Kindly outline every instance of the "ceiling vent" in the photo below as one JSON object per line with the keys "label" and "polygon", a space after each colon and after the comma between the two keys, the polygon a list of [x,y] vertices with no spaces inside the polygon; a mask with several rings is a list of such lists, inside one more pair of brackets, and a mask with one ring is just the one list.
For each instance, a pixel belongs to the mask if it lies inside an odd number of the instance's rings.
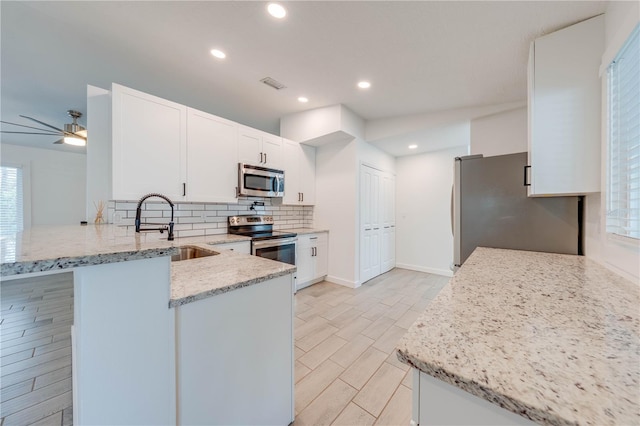
{"label": "ceiling vent", "polygon": [[266,77],[262,79],[259,81],[277,90],[281,90],[287,87],[285,85],[270,77]]}

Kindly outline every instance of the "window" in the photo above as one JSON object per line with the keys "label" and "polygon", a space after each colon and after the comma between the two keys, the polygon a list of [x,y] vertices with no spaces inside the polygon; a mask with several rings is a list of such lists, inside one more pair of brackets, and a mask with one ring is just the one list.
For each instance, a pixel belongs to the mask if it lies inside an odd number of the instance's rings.
{"label": "window", "polygon": [[18,167],[2,166],[0,169],[0,235],[15,233],[23,230],[23,181],[22,168]]}
{"label": "window", "polygon": [[640,24],[634,30],[608,68],[608,146],[606,224],[606,232],[640,240]]}

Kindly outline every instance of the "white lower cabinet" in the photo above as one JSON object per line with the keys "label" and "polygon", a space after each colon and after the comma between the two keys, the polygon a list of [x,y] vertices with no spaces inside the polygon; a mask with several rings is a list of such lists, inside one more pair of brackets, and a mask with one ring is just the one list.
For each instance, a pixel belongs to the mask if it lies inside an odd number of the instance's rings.
{"label": "white lower cabinet", "polygon": [[505,409],[484,399],[471,394],[457,387],[433,377],[416,369],[412,369],[413,379],[413,398],[412,420],[411,424],[424,426],[433,425],[536,425],[532,421]]}
{"label": "white lower cabinet", "polygon": [[251,254],[251,241],[239,241],[241,242],[236,242],[217,244],[211,246],[212,249],[217,250],[230,250],[238,253],[247,254]]}
{"label": "white lower cabinet", "polygon": [[322,280],[328,273],[328,234],[325,232],[322,233],[299,235],[296,252],[296,262],[297,270],[296,289],[300,289]]}
{"label": "white lower cabinet", "polygon": [[268,281],[190,303],[175,308],[176,323],[178,408],[177,423],[181,425],[219,425],[223,424],[266,425],[288,425],[294,420],[293,384],[293,275],[289,274]]}

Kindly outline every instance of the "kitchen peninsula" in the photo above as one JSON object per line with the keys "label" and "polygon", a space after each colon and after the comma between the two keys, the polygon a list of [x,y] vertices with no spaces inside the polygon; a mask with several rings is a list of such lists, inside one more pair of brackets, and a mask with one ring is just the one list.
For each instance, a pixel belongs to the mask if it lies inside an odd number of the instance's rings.
{"label": "kitchen peninsula", "polygon": [[[255,424],[257,420],[285,424],[293,420],[293,344],[292,327],[294,266],[216,248],[217,255],[171,263],[170,256],[178,252],[178,247],[188,245],[211,250],[211,245],[248,241],[246,237],[225,235],[183,238],[167,242],[165,233],[138,233],[112,225],[37,227],[2,239],[1,275],[4,280],[33,273],[53,273],[74,269],[73,378],[75,423],[125,424],[228,423],[231,417]],[[269,363],[259,362],[268,356]]]}
{"label": "kitchen peninsula", "polygon": [[580,424],[597,425],[616,424],[640,424],[640,286],[622,278],[589,259],[579,256],[484,248],[478,248],[405,335],[398,348],[398,358],[414,368],[414,396],[413,419],[421,425],[442,424],[530,424],[535,423],[559,425]]}

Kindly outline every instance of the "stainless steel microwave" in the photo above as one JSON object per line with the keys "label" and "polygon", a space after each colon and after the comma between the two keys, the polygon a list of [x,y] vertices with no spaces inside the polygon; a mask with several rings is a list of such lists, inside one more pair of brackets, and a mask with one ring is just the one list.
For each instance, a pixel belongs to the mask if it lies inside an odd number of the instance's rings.
{"label": "stainless steel microwave", "polygon": [[274,197],[284,197],[284,171],[280,170],[246,164],[244,163],[239,163],[239,182],[238,180],[239,195],[251,196]]}

